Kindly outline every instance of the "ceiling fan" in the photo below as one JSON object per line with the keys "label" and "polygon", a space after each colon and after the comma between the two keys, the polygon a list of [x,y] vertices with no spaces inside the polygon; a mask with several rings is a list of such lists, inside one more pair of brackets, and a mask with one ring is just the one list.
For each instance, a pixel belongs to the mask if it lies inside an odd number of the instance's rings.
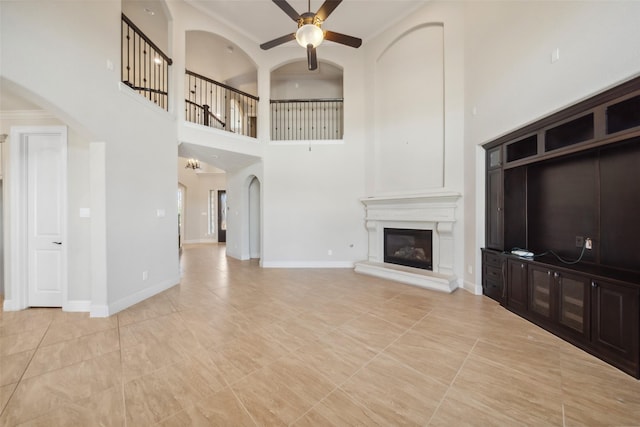
{"label": "ceiling fan", "polygon": [[292,6],[285,0],[271,0],[281,9],[298,24],[298,30],[294,33],[285,35],[260,45],[263,50],[266,50],[293,40],[297,40],[298,44],[307,49],[308,70],[313,70],[317,69],[317,60],[316,49],[325,39],[331,41],[356,48],[360,47],[362,43],[361,39],[335,32],[322,30],[321,25],[343,0],[326,0],[315,14],[310,11],[310,0],[309,0],[308,12],[299,15]]}

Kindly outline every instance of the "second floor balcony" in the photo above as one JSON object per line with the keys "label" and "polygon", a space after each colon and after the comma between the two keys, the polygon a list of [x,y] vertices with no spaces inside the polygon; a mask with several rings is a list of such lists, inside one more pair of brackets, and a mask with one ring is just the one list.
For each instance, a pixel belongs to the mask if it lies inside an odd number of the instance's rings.
{"label": "second floor balcony", "polygon": [[[295,63],[283,66],[279,76],[280,69],[272,71],[271,92],[277,99],[270,99],[268,113],[270,140],[279,141],[312,140],[342,140],[344,129],[344,112],[342,94],[342,69],[323,63],[320,68],[329,70],[330,78],[316,76],[309,78],[306,68],[302,71],[295,70]],[[234,87],[233,82],[239,80],[232,78],[224,83],[186,68],[184,72],[185,84],[184,103],[185,121],[256,139],[259,114],[259,97]],[[176,101],[169,87],[172,61],[135,23],[122,14],[122,82],[145,98],[168,111],[171,103]],[[216,44],[216,38],[221,40],[217,45],[220,55],[227,55],[234,50],[227,41],[209,33],[193,32],[192,36],[187,38],[187,43],[209,47]],[[187,58],[187,66],[193,62],[198,70],[214,67],[212,74],[221,74],[215,71],[216,64],[215,55],[208,63],[200,60],[204,52],[195,48],[193,59]],[[256,92],[255,75],[248,80],[243,74],[244,80],[240,85]],[[287,97],[294,92],[288,84],[295,84],[296,98]],[[298,90],[296,72],[300,77],[302,90]],[[317,97],[318,94],[339,95],[338,97]],[[322,81],[313,88],[315,78]]]}
{"label": "second floor balcony", "polygon": [[202,125],[219,129],[254,138],[257,136],[257,125],[258,97],[239,90],[186,69],[185,74],[185,87],[186,91],[185,104],[185,120]]}

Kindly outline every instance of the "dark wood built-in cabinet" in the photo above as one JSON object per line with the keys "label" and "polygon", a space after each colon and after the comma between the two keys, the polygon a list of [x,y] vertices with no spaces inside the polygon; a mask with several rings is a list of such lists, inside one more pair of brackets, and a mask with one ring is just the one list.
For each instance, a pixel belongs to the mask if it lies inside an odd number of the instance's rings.
{"label": "dark wood built-in cabinet", "polygon": [[483,250],[483,268],[482,272],[483,294],[488,296],[498,301],[503,301],[505,290],[504,285],[506,274],[506,258],[500,254],[489,250]]}
{"label": "dark wood built-in cabinet", "polygon": [[503,235],[504,231],[503,224],[503,214],[502,210],[503,204],[503,176],[501,168],[487,170],[487,189],[488,193],[487,204],[487,220],[486,224],[487,238],[487,247],[492,248],[500,248],[503,244]]}
{"label": "dark wood built-in cabinet", "polygon": [[506,295],[506,300],[510,308],[514,311],[520,313],[526,313],[528,294],[527,290],[528,270],[528,263],[517,259],[507,259],[508,272],[506,286],[507,290]]}
{"label": "dark wood built-in cabinet", "polygon": [[[482,254],[482,275],[483,293],[499,302],[508,309],[640,379],[640,78],[636,78],[486,144],[486,239]],[[515,248],[533,252],[534,257],[520,257],[511,253]]]}
{"label": "dark wood built-in cabinet", "polygon": [[539,321],[557,329],[562,329],[563,335],[575,335],[576,338],[587,337],[590,324],[589,302],[590,298],[590,281],[588,277],[565,270],[561,270],[535,263],[530,266],[528,279],[529,299],[528,311],[533,317],[537,317]]}
{"label": "dark wood built-in cabinet", "polygon": [[598,354],[605,360],[638,377],[638,361],[640,324],[639,308],[638,301],[640,297],[640,290],[636,287],[629,286],[625,284],[617,284],[601,280],[593,280],[592,285],[592,315],[591,344]]}

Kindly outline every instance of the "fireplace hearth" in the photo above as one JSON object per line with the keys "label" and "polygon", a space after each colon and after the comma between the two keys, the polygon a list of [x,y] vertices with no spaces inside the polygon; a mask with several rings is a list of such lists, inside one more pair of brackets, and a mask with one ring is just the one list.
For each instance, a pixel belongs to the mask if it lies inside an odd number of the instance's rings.
{"label": "fireplace hearth", "polygon": [[427,270],[432,270],[432,230],[384,228],[384,262]]}

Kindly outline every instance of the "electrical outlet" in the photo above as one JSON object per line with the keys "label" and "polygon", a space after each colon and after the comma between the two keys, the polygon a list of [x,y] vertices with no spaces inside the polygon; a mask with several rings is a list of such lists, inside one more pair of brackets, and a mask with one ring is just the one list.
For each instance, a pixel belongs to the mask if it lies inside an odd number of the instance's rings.
{"label": "electrical outlet", "polygon": [[593,246],[592,243],[592,239],[590,238],[586,238],[585,241],[585,248],[589,250],[591,250]]}
{"label": "electrical outlet", "polygon": [[582,236],[576,236],[575,239],[575,246],[579,248],[582,248],[584,245],[584,237]]}

